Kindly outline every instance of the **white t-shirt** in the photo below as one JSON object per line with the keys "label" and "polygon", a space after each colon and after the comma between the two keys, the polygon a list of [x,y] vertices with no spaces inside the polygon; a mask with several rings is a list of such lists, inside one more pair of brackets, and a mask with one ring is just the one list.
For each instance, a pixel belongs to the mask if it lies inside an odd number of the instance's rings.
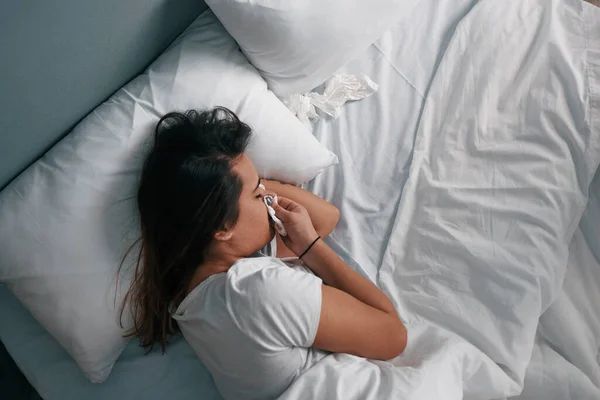
{"label": "white t-shirt", "polygon": [[211,373],[219,391],[225,399],[269,399],[277,397],[286,390],[297,377],[327,355],[327,352],[312,348],[320,318],[322,294],[322,281],[305,267],[291,264],[275,258],[261,256],[239,260],[225,273],[212,275],[190,292],[173,315],[186,339]]}

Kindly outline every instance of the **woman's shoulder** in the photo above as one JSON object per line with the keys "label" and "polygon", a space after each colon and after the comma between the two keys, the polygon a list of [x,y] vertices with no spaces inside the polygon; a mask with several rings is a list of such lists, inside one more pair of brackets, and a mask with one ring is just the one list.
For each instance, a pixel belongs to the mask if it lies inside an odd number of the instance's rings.
{"label": "woman's shoulder", "polygon": [[306,274],[312,274],[309,270],[301,265],[297,265],[290,261],[269,257],[255,257],[242,259],[236,262],[229,270],[227,274],[227,285],[233,287],[238,290],[246,289],[253,292],[256,291],[262,292],[267,291],[274,294],[291,285]]}
{"label": "woman's shoulder", "polygon": [[237,260],[226,273],[212,275],[191,291],[181,304],[179,312],[195,302],[206,303],[208,299],[216,296],[227,302],[241,306],[251,303],[272,301],[276,298],[280,298],[290,294],[290,287],[294,287],[300,282],[306,279],[307,274],[315,276],[307,268],[300,265],[296,265],[292,262],[270,257],[251,257]]}
{"label": "woman's shoulder", "polygon": [[253,277],[264,275],[270,275],[281,269],[289,269],[289,266],[279,259],[273,257],[260,256],[256,257],[250,257],[241,259],[237,261],[231,266],[227,272],[227,276],[228,280],[232,280],[244,278]]}
{"label": "woman's shoulder", "polygon": [[227,297],[237,297],[246,294],[246,290],[240,290],[242,287],[247,289],[258,285],[265,280],[261,276],[273,274],[271,270],[281,268],[290,268],[277,259],[263,256],[255,256],[238,260],[225,272],[217,273],[209,276],[192,289],[180,304],[176,313],[179,313],[194,304],[203,303],[223,297],[223,293],[227,293]]}

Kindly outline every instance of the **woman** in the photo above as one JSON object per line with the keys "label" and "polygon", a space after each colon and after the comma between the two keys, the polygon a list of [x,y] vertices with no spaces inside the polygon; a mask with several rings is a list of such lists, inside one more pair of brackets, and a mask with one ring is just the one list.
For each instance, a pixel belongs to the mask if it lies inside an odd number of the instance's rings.
{"label": "woman", "polygon": [[[170,335],[180,330],[211,373],[222,396],[227,399],[264,399],[277,397],[301,374],[330,352],[344,352],[368,358],[386,360],[399,355],[406,346],[406,331],[389,299],[373,284],[346,265],[321,239],[332,231],[339,217],[338,209],[316,196],[293,186],[261,179],[244,151],[251,137],[251,129],[225,107],[203,112],[169,113],[158,122],[155,133],[155,143],[144,164],[137,198],[142,227],[142,246],[132,286],[126,298],[132,305],[136,324],[128,336],[139,336],[144,348],[159,344],[164,351]],[[272,206],[288,233],[284,238],[274,233],[263,197],[278,194],[279,202]]]}

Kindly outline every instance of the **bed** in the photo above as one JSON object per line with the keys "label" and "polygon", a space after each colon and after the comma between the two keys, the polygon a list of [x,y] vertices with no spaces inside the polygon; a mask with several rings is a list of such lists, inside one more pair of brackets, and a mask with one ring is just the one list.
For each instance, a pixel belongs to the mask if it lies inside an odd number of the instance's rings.
{"label": "bed", "polygon": [[[420,134],[427,97],[436,90],[436,74],[449,55],[458,30],[477,12],[478,2],[474,0],[446,1],[421,0],[409,21],[394,26],[356,58],[340,69],[340,73],[365,74],[380,86],[375,95],[360,101],[348,103],[337,120],[324,115],[312,125],[315,137],[338,156],[339,164],[317,176],[305,186],[339,207],[341,214],[340,224],[328,239],[328,243],[354,268],[385,288],[392,278],[383,273],[394,256],[390,246],[397,230],[396,223],[407,203],[403,198],[413,162],[415,141]],[[154,398],[187,399],[191,398],[216,399],[220,397],[208,372],[182,337],[176,337],[165,356],[156,351],[146,355],[135,340],[128,344],[107,381],[101,384],[91,384],[69,356],[6,288],[0,285],[0,320],[11,322],[0,324],[0,338],[24,375],[44,399],[103,399],[107,398],[148,399]],[[596,174],[589,192],[589,202],[569,247],[568,264],[565,268],[564,283],[539,320],[531,360],[526,366],[524,390],[516,399],[600,399],[600,315],[597,309],[600,299],[600,174]],[[383,398],[375,391],[366,396],[355,395],[361,391],[353,389],[355,373],[346,361],[331,359],[330,364],[300,379],[284,394],[284,398],[331,398],[331,392],[339,398]],[[456,387],[431,377],[443,372],[435,366],[423,370],[438,387],[427,391],[400,392],[391,398],[424,398],[448,390],[449,398],[486,398],[480,387],[459,388],[465,392],[449,395]],[[590,35],[595,41],[600,62],[600,9],[583,2],[583,13]],[[322,378],[335,376],[335,367],[341,371],[338,383],[342,388],[332,389]],[[486,366],[488,374],[499,377],[505,370],[498,371]],[[395,301],[398,308],[407,307],[401,302]],[[600,63],[590,65],[599,72]]]}

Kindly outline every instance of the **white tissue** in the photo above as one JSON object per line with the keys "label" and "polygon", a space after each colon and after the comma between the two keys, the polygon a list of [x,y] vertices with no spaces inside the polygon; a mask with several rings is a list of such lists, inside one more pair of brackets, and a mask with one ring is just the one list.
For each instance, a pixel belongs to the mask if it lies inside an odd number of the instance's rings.
{"label": "white tissue", "polygon": [[298,94],[292,94],[286,98],[283,102],[298,119],[306,126],[310,129],[312,129],[310,119],[317,120],[320,119],[314,107],[311,103],[310,98],[304,95]]}
{"label": "white tissue", "polygon": [[325,88],[323,94],[311,92],[304,95],[298,94],[294,94],[287,97],[283,102],[297,117],[300,121],[310,129],[311,124],[310,120],[316,120],[320,117],[316,114],[315,106],[327,114],[336,119],[341,115],[343,105],[350,100],[360,100],[370,96],[378,90],[378,85],[364,74],[357,75],[341,74],[336,74],[325,83]]}
{"label": "white tissue", "polygon": [[268,211],[269,216],[270,216],[274,226],[278,233],[282,236],[287,236],[287,232],[282,222],[276,215],[275,211],[271,205],[270,202],[277,204],[277,196],[266,195],[263,199]]}
{"label": "white tissue", "polygon": [[342,107],[348,100],[359,100],[372,95],[378,90],[378,85],[367,76],[365,74],[357,75],[340,74],[334,76],[326,82],[323,94],[312,92],[307,94],[312,104],[337,120],[342,111]]}

